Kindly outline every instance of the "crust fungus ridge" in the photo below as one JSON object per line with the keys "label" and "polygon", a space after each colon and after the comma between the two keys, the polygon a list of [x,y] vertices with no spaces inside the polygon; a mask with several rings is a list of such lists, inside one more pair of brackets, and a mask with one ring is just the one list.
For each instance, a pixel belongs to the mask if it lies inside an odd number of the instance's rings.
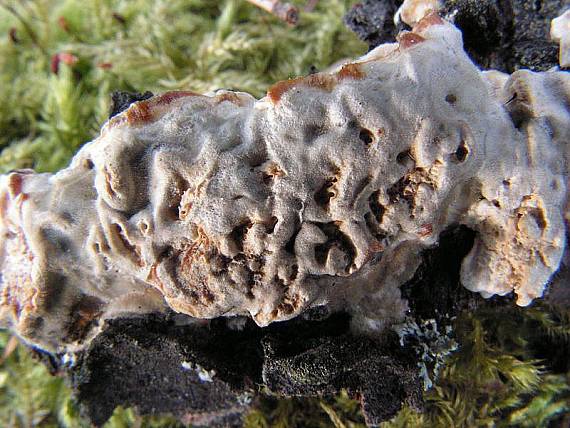
{"label": "crust fungus ridge", "polygon": [[550,33],[551,39],[560,44],[559,59],[560,67],[565,68],[570,67],[570,8],[558,17],[552,20]]}
{"label": "crust fungus ridge", "polygon": [[108,319],[127,313],[158,311],[167,307],[199,319],[241,315],[251,316],[260,326],[294,317],[308,308],[322,305],[350,310],[365,328],[377,328],[402,317],[407,307],[398,287],[411,278],[420,261],[420,251],[437,243],[439,234],[450,225],[463,223],[477,232],[476,244],[462,264],[462,283],[485,296],[515,292],[521,306],[540,296],[552,273],[557,270],[564,247],[570,80],[567,74],[518,72],[511,75],[481,73],[463,51],[460,31],[432,13],[399,38],[399,43],[380,46],[362,58],[335,70],[276,84],[261,101],[243,93],[220,91],[205,96],[187,92],[168,93],[138,102],[104,124],[100,137],[82,147],[67,169],[54,175],[17,171],[0,178],[1,269],[0,319],[29,343],[50,351],[84,346]]}
{"label": "crust fungus ridge", "polygon": [[399,20],[400,20],[412,27],[419,23],[424,17],[430,14],[430,12],[438,12],[442,7],[442,2],[439,0],[404,0],[397,12],[394,19],[397,26]]}

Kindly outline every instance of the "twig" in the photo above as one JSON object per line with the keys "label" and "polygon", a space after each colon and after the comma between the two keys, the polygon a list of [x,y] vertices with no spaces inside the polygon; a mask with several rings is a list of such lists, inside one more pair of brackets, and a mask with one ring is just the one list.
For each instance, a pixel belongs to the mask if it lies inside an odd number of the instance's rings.
{"label": "twig", "polygon": [[297,7],[288,3],[284,3],[279,0],[246,0],[258,7],[263,9],[272,14],[291,25],[296,25],[298,21],[299,17],[299,11]]}

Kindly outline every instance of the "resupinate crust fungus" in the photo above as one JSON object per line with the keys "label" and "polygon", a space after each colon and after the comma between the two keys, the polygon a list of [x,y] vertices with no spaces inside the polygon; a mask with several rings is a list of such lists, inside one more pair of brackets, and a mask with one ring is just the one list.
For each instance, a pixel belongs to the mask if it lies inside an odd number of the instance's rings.
{"label": "resupinate crust fungus", "polygon": [[82,348],[102,327],[104,320],[126,314],[171,309],[196,318],[243,315],[252,317],[260,326],[294,317],[309,308],[322,305],[351,312],[359,328],[378,328],[402,317],[408,307],[398,287],[411,278],[420,261],[420,251],[437,243],[439,234],[450,225],[463,224],[476,231],[475,245],[462,264],[462,285],[487,297],[515,292],[518,305],[526,305],[541,295],[552,274],[558,269],[565,244],[568,144],[570,133],[570,77],[565,72],[481,72],[464,53],[461,32],[432,12],[393,44],[381,45],[360,59],[328,72],[276,83],[260,101],[245,93],[220,91],[205,96],[190,92],[168,93],[135,103],[105,124],[99,137],[83,147],[67,168],[54,175],[17,170],[0,178],[1,267],[0,320],[31,344],[49,351]]}

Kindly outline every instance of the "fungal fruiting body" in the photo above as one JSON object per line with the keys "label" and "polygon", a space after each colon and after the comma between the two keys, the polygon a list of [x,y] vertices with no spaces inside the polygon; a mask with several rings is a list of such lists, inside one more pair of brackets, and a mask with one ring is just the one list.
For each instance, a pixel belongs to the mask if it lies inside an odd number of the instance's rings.
{"label": "fungal fruiting body", "polygon": [[394,17],[395,24],[398,25],[400,20],[410,26],[414,26],[424,17],[433,12],[439,11],[442,7],[441,0],[404,0]]}
{"label": "fungal fruiting body", "polygon": [[311,307],[322,305],[351,311],[361,326],[376,327],[401,317],[407,308],[398,287],[410,278],[419,264],[421,250],[437,243],[439,233],[452,224],[464,224],[477,232],[475,245],[462,264],[461,279],[465,287],[486,296],[515,293],[521,306],[540,296],[560,262],[564,247],[570,79],[566,73],[518,71],[511,76],[478,70],[463,52],[461,32],[431,13],[393,44],[382,45],[356,61],[329,72],[276,83],[260,101],[244,93],[221,91],[206,96],[188,92],[168,93],[135,103],[105,124],[98,138],[84,146],[67,168],[54,175],[17,171],[1,177],[2,272],[0,318],[29,343],[51,351],[83,346],[105,320],[126,313],[171,309],[196,318],[247,315],[262,326],[294,317]]}
{"label": "fungal fruiting body", "polygon": [[557,42],[560,46],[559,57],[559,62],[561,67],[566,68],[570,67],[570,8],[558,17],[552,20],[550,35],[553,41]]}

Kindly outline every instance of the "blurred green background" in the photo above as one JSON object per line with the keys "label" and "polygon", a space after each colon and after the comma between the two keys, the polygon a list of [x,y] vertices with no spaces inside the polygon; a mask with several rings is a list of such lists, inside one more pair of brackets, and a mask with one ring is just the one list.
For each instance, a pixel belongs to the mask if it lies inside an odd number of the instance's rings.
{"label": "blurred green background", "polygon": [[115,90],[163,92],[167,90],[186,89],[202,92],[223,88],[246,91],[260,97],[271,83],[288,77],[307,74],[311,66],[321,69],[340,59],[365,53],[366,47],[342,25],[342,17],[351,1],[337,0],[322,1],[313,13],[303,13],[298,27],[291,27],[243,0],[0,0],[0,82],[2,101],[0,105],[0,164],[3,172],[13,168],[32,167],[39,171],[54,171],[64,166],[80,145],[96,136],[109,111],[110,93]]}

